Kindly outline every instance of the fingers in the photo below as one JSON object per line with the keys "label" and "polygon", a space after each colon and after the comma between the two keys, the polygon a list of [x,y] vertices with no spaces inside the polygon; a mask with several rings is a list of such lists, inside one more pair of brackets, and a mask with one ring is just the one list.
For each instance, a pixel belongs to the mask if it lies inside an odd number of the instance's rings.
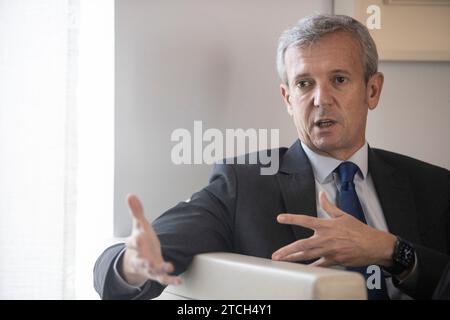
{"label": "fingers", "polygon": [[175,270],[172,264],[164,261],[161,252],[161,247],[158,238],[151,225],[145,217],[143,207],[139,199],[134,195],[129,194],[127,197],[127,203],[130,210],[130,213],[133,218],[133,230],[131,236],[126,239],[126,249],[134,252],[129,255],[133,257],[129,260],[129,264],[134,273],[138,274],[145,278],[157,281],[164,285],[181,283],[181,277],[169,275]]}
{"label": "fingers", "polygon": [[286,224],[302,226],[311,229],[315,230],[323,226],[323,219],[318,218],[305,215],[295,214],[284,213],[277,216],[277,220],[279,223]]}
{"label": "fingers", "polygon": [[321,245],[325,242],[317,238],[311,237],[311,238],[300,240],[282,248],[273,253],[272,258],[274,260],[294,262],[310,260],[320,258],[320,259],[309,265],[315,266],[319,266],[324,267],[331,266],[336,264],[333,259],[330,259],[330,249]]}
{"label": "fingers", "polygon": [[283,257],[279,260],[285,261],[294,262],[310,260],[318,258],[322,256],[325,249],[321,248],[315,248],[306,251],[296,252],[292,254]]}
{"label": "fingers", "polygon": [[127,196],[127,202],[130,212],[130,213],[135,220],[133,220],[135,227],[143,226],[147,224],[149,224],[148,223],[145,217],[143,207],[140,201],[137,196],[130,194],[128,195]]}
{"label": "fingers", "polygon": [[336,265],[334,262],[323,257],[321,257],[321,258],[314,262],[310,264],[309,265],[309,266],[324,267],[330,267]]}
{"label": "fingers", "polygon": [[[277,216],[277,222],[284,224],[289,224],[302,226],[307,228],[315,230],[319,228],[327,225],[326,219],[322,219],[306,215],[284,213]],[[320,191],[319,196],[319,202],[321,207],[329,214],[331,218],[337,218],[345,214],[345,213],[336,206],[329,201],[325,192]]]}
{"label": "fingers", "polygon": [[296,241],[279,249],[272,254],[272,259],[277,260],[285,260],[286,257],[292,255],[296,253],[303,252],[309,250],[313,248],[319,247],[322,241],[321,241],[317,238],[313,236],[309,238]]}
{"label": "fingers", "polygon": [[320,190],[319,197],[319,201],[320,205],[323,209],[323,210],[329,214],[331,218],[337,218],[343,215],[344,213],[343,211],[338,208],[329,201],[327,196],[325,192],[321,191]]}
{"label": "fingers", "polygon": [[171,284],[176,285],[181,284],[181,277],[177,276],[170,275],[174,270],[174,268],[172,264],[168,262],[163,262],[162,264],[152,267],[148,266],[147,270],[145,270],[144,274],[150,279],[155,280],[164,285],[168,285]]}
{"label": "fingers", "polygon": [[156,281],[164,285],[172,284],[177,285],[181,283],[181,277],[169,275],[175,270],[172,264],[168,262],[163,262],[159,264],[155,265],[151,265],[147,260],[137,256],[135,256],[130,262],[134,272],[143,275],[145,278]]}
{"label": "fingers", "polygon": [[173,276],[166,274],[161,275],[157,276],[155,280],[164,285],[178,285],[182,283],[181,277],[177,276]]}

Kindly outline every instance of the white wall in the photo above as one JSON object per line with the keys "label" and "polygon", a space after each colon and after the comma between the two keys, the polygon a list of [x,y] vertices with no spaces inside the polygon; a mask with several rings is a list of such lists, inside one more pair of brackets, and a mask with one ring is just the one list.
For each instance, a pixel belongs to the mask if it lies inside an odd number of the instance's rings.
{"label": "white wall", "polygon": [[450,169],[450,62],[381,62],[379,70],[385,74],[385,81],[380,103],[376,109],[369,113],[367,138],[372,147],[378,147],[404,154]]}
{"label": "white wall", "polygon": [[[136,193],[143,201],[147,216],[152,220],[179,201],[186,198],[206,184],[211,167],[206,165],[172,165],[170,157],[171,148],[176,144],[170,141],[171,132],[178,127],[193,130],[193,120],[202,120],[205,128],[280,128],[280,145],[290,145],[296,137],[294,128],[284,109],[278,90],[279,83],[275,67],[275,54],[278,36],[285,29],[303,16],[315,12],[331,13],[332,9],[331,1],[259,0],[242,1],[174,0],[116,0],[116,117],[115,170],[115,236],[126,236],[130,231],[130,221],[124,201],[126,193]],[[368,140],[372,146],[390,149],[450,168],[449,147],[445,148],[450,129],[446,122],[450,119],[449,92],[450,63],[381,63],[381,69],[386,75],[385,87],[379,108],[370,114]]]}
{"label": "white wall", "polygon": [[331,1],[259,0],[242,1],[174,0],[116,0],[116,89],[115,236],[128,235],[130,228],[130,222],[124,201],[126,193],[132,192],[138,194],[143,201],[147,216],[153,219],[206,184],[211,167],[206,165],[172,165],[169,151],[176,144],[170,141],[171,132],[177,128],[193,129],[193,120],[202,120],[205,128],[280,128],[281,144],[290,144],[295,138],[295,132],[285,111],[278,93],[278,81],[275,66],[275,54],[279,33],[302,16],[316,11],[331,12]]}

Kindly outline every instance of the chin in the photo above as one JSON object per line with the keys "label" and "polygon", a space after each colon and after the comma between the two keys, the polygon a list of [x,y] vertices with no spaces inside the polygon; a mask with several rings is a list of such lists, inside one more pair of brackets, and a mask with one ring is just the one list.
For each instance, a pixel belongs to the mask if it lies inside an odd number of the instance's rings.
{"label": "chin", "polygon": [[332,151],[338,148],[338,144],[334,139],[326,138],[322,138],[315,140],[314,143],[313,143],[315,147],[325,152]]}

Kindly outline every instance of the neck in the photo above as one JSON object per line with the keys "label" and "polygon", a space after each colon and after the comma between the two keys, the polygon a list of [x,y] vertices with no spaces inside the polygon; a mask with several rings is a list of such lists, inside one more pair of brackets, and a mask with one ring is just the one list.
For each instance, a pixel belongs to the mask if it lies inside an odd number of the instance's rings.
{"label": "neck", "polygon": [[306,144],[311,150],[321,155],[331,157],[335,159],[341,160],[343,161],[347,160],[352,156],[364,145],[365,141],[364,139],[363,141],[353,147],[349,149],[325,150],[319,149],[317,148],[313,145]]}

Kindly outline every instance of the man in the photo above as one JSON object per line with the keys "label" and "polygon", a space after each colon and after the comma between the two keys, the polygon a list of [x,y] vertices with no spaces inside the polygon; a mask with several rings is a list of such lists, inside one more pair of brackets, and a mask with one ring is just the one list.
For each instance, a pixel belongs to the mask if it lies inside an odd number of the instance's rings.
{"label": "man", "polygon": [[270,151],[279,154],[280,168],[274,176],[260,175],[260,165],[216,165],[208,186],[193,195],[189,202],[182,202],[159,217],[152,225],[145,219],[142,207],[135,196],[127,197],[134,223],[133,230],[126,245],[121,244],[108,248],[99,258],[95,267],[95,287],[103,299],[153,298],[160,294],[165,285],[180,283],[179,275],[187,268],[194,255],[206,252],[225,251],[273,259],[306,263],[325,267],[339,265],[362,273],[374,264],[382,269],[382,286],[373,288],[374,298],[421,298],[430,298],[450,258],[450,171],[393,153],[370,148],[365,139],[367,112],[377,106],[383,83],[383,75],[377,71],[378,58],[375,45],[366,28],[354,19],[344,16],[315,15],[304,19],[283,33],[279,41],[277,64],[282,83],[280,87],[281,95],[297,129],[299,140],[293,146]]}

